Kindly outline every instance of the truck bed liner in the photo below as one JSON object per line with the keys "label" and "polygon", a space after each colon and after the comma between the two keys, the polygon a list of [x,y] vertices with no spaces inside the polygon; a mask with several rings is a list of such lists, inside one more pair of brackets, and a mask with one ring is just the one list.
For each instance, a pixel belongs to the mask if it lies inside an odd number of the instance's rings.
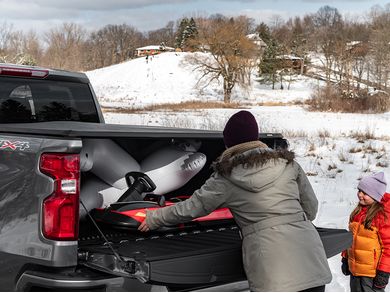
{"label": "truck bed liner", "polygon": [[[129,276],[137,278],[137,274],[142,277],[142,280],[150,283],[167,285],[172,284],[194,285],[199,284],[216,284],[220,282],[245,280],[245,276],[242,264],[241,249],[241,242],[238,226],[184,232],[179,232],[145,236],[137,236],[112,244],[120,256],[127,260],[134,260],[138,263],[133,271]],[[350,245],[351,237],[349,231],[338,229],[317,228],[325,247],[327,257],[333,256]],[[87,250],[90,255],[86,265],[97,264],[103,268],[113,267],[115,256],[107,245],[86,245],[80,249]]]}
{"label": "truck bed liner", "polygon": [[[133,257],[134,252],[143,252],[147,254],[147,259],[151,261],[165,259],[175,258],[195,254],[211,252],[222,249],[230,249],[241,248],[241,242],[237,226],[231,226],[233,227],[214,229],[188,231],[190,232],[169,233],[158,235],[154,235],[147,237],[134,237],[133,239],[123,240],[119,243],[114,245],[120,255],[124,257]],[[93,252],[110,253],[109,247],[100,245],[93,246],[89,245],[88,250]]]}
{"label": "truck bed liner", "polygon": [[[241,254],[241,242],[237,226],[215,229],[188,231],[190,232],[169,233],[161,235],[154,235],[146,237],[136,237],[132,239],[124,240],[113,245],[120,256],[126,259],[135,259],[148,265],[148,274],[147,279],[148,283],[169,285],[170,284],[208,284],[245,279],[242,263]],[[90,255],[113,255],[113,253],[107,245],[88,245],[87,249]],[[106,263],[99,263],[104,267],[112,266],[110,258]],[[137,272],[133,272],[136,278]],[[142,271],[142,276],[146,273]]]}

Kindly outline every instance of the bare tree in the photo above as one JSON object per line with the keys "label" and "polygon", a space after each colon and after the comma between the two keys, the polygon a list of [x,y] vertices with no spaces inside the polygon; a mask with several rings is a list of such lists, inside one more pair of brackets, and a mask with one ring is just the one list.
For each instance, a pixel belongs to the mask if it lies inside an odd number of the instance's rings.
{"label": "bare tree", "polygon": [[199,29],[199,34],[195,41],[198,48],[203,48],[209,54],[194,54],[187,60],[196,65],[196,69],[201,71],[202,75],[199,81],[206,79],[208,84],[215,80],[223,79],[224,102],[229,104],[231,97],[232,90],[236,84],[246,87],[250,84],[250,73],[255,64],[252,58],[256,55],[256,47],[254,43],[246,37],[246,23],[242,23],[242,19],[229,19],[220,18],[216,19],[210,19],[203,22],[198,21]]}
{"label": "bare tree", "polygon": [[170,21],[166,26],[160,29],[155,30],[151,31],[148,32],[148,38],[147,40],[149,44],[159,45],[163,42],[166,46],[170,46],[173,47],[175,42],[174,22]]}
{"label": "bare tree", "polygon": [[24,33],[21,31],[14,31],[11,25],[6,24],[8,23],[3,23],[0,27],[0,58],[2,62],[7,62],[21,64],[32,65],[36,65],[40,60],[42,56],[42,49],[39,40],[34,31],[29,31],[28,33]]}
{"label": "bare tree", "polygon": [[313,15],[313,21],[315,25],[317,30],[318,42],[320,44],[321,50],[324,55],[325,61],[324,65],[326,73],[326,80],[330,83],[331,73],[333,68],[335,55],[334,54],[335,50],[338,45],[339,35],[343,25],[342,17],[336,8],[328,6],[324,6],[319,9],[317,13]]}
{"label": "bare tree", "polygon": [[135,51],[136,47],[140,44],[142,37],[141,33],[134,28],[128,25],[124,24],[122,25],[109,25],[103,28],[103,33],[106,37],[106,41],[110,44],[110,52],[111,56],[115,63],[122,62],[134,56]]}
{"label": "bare tree", "polygon": [[84,51],[83,48],[85,40],[85,31],[81,26],[73,23],[64,23],[62,26],[52,29],[47,33],[45,35],[45,39],[47,43],[47,48],[44,61],[48,66],[64,69],[73,70],[82,70],[82,56]]}
{"label": "bare tree", "polygon": [[17,31],[12,33],[9,46],[10,56],[12,56],[11,60],[13,63],[29,65],[36,65],[41,62],[43,54],[43,49],[41,48],[40,41],[35,32],[31,30],[27,33],[23,33],[22,31]]}
{"label": "bare tree", "polygon": [[9,48],[10,42],[12,35],[13,29],[12,25],[10,25],[5,22],[3,22],[0,26],[0,60],[3,62],[5,62],[7,58],[7,56],[9,52]]}
{"label": "bare tree", "polygon": [[280,15],[276,14],[275,14],[271,16],[270,22],[270,26],[272,30],[276,30],[280,28],[284,25],[285,21],[284,20]]}
{"label": "bare tree", "polygon": [[94,68],[107,66],[127,60],[135,56],[135,49],[143,44],[144,38],[140,32],[134,28],[125,24],[121,25],[108,25],[95,32],[92,32],[87,42],[88,52],[88,68]]}
{"label": "bare tree", "polygon": [[23,53],[27,58],[31,57],[35,62],[37,64],[41,63],[41,62],[43,55],[43,50],[40,39],[39,38],[35,32],[35,31],[31,30],[30,31],[25,34],[24,33],[23,42]]}
{"label": "bare tree", "polygon": [[372,60],[371,72],[376,80],[376,87],[379,88],[387,89],[388,85],[389,76],[390,60],[390,29],[389,31],[390,23],[390,4],[383,9],[379,7],[375,7],[371,12],[371,37],[370,39],[372,46],[371,54]]}

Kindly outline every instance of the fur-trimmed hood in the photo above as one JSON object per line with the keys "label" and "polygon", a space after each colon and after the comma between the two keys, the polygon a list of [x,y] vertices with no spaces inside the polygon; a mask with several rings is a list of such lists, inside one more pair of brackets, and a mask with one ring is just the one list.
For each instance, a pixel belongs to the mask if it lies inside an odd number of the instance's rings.
{"label": "fur-trimmed hood", "polygon": [[237,145],[226,150],[217,160],[213,165],[214,170],[236,185],[253,192],[259,192],[277,179],[283,172],[287,164],[293,161],[294,157],[294,153],[287,150],[273,150],[263,143],[259,141],[255,141]]}

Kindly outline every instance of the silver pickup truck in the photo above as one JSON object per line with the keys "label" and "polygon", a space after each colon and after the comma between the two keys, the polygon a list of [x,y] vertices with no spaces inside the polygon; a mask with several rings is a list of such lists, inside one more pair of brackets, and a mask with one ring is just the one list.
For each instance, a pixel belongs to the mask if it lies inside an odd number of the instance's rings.
{"label": "silver pickup truck", "polygon": [[[240,232],[233,219],[224,217],[202,222],[193,222],[142,235],[132,226],[117,218],[119,211],[159,206],[169,201],[191,195],[211,174],[210,165],[224,149],[221,132],[184,129],[105,124],[102,113],[86,74],[41,68],[0,64],[0,284],[3,291],[140,291],[173,290],[245,290],[245,276],[242,265]],[[351,234],[345,230],[317,228],[329,257],[336,255],[351,245]],[[273,148],[287,148],[289,143],[279,134],[262,133],[259,139]],[[132,171],[150,176],[157,185],[169,186],[160,194],[155,192],[144,178],[131,180],[126,176]],[[177,171],[150,172],[150,165],[168,166],[177,159],[184,159]],[[120,201],[138,181],[144,190],[136,190],[141,198],[126,197],[126,203]],[[166,150],[157,160],[153,154]],[[152,196],[146,199],[144,191],[149,191]],[[193,160],[193,154],[203,154]],[[199,157],[204,164],[199,169]],[[173,184],[180,177],[181,182]]]}

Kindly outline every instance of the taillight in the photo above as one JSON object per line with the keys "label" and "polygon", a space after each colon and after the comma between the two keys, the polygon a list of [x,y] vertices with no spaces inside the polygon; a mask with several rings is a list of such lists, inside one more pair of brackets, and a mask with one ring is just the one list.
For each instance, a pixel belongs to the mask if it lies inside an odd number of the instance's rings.
{"label": "taillight", "polygon": [[48,76],[49,72],[48,70],[37,69],[33,69],[20,67],[14,67],[0,66],[0,75],[15,76],[33,77],[38,78],[44,78]]}
{"label": "taillight", "polygon": [[68,154],[46,153],[41,155],[40,164],[40,171],[54,179],[54,192],[43,201],[42,230],[45,237],[49,239],[58,240],[77,240],[78,236],[79,201],[80,169],[80,159],[79,154]]}

